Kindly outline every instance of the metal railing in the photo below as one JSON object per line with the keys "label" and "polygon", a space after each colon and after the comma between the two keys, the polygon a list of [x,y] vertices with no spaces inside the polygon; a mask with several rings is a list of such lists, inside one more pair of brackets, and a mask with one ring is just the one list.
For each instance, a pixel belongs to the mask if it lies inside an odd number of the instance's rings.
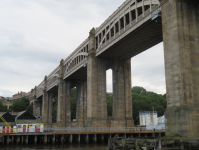
{"label": "metal railing", "polygon": [[145,127],[80,127],[74,128],[76,127],[70,128],[72,127],[62,128],[44,128],[44,132],[100,132],[98,133],[103,132],[134,132],[139,131],[137,132],[153,131],[164,131],[165,129],[164,127],[160,126],[154,126],[154,128],[148,129]]}

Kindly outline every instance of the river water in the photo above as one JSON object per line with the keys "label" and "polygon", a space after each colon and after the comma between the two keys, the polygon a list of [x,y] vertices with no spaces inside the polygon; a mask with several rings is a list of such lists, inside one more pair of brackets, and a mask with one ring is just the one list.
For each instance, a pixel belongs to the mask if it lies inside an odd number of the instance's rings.
{"label": "river water", "polygon": [[10,146],[12,145],[6,146],[0,146],[0,150],[108,150],[108,145],[107,143],[105,144],[69,144],[62,146],[61,144],[59,145],[26,145],[28,146],[22,145],[18,145]]}

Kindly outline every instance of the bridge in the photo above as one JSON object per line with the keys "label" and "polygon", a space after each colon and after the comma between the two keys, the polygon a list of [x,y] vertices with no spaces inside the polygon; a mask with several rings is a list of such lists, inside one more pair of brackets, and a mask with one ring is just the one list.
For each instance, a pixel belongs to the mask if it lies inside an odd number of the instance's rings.
{"label": "bridge", "polygon": [[[199,122],[199,64],[199,2],[196,0],[126,0],[122,5],[97,28],[90,31],[89,37],[72,52],[65,60],[61,60],[59,65],[37,86],[25,95],[33,101],[34,115],[43,117],[43,120],[47,127],[134,127],[134,122],[132,116],[131,71],[131,66],[130,59],[136,55],[163,41],[164,43],[165,68],[166,78],[167,102],[168,107],[165,113],[166,119],[166,130],[167,134],[177,134],[188,137],[197,137],[199,132],[198,126]],[[113,75],[113,118],[107,118],[106,90],[106,70],[112,69]],[[76,122],[71,122],[71,111],[70,92],[73,87],[77,87],[77,95]],[[54,97],[58,97],[57,120],[57,124],[52,124],[51,120],[52,116],[52,106]]]}

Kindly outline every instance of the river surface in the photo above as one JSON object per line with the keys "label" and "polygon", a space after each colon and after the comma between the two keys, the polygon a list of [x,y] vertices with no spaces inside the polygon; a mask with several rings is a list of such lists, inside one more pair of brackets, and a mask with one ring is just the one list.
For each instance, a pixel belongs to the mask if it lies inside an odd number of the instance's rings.
{"label": "river surface", "polygon": [[0,150],[108,150],[108,145],[107,143],[105,144],[67,144],[63,146],[61,144],[59,145],[26,145],[28,146],[24,145],[18,145],[10,146],[12,145],[6,146],[0,146]]}

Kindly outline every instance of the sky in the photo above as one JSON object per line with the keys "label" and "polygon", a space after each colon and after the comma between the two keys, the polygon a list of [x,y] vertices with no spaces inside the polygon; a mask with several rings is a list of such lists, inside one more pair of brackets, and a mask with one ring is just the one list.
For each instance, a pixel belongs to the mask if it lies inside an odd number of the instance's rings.
{"label": "sky", "polygon": [[[61,0],[1,0],[0,3],[0,78],[0,96],[10,97],[19,91],[29,92],[33,88],[39,84],[44,78],[44,76],[49,74],[58,66],[61,59],[64,59],[78,47],[89,35],[89,31],[94,27],[98,27],[125,1],[123,0]],[[148,91],[152,91],[163,95],[166,91],[165,86],[164,57],[163,50],[163,43],[161,43],[136,56],[131,59],[132,81],[132,86],[142,86]],[[111,70],[107,70],[107,91],[112,92],[112,75]]]}

